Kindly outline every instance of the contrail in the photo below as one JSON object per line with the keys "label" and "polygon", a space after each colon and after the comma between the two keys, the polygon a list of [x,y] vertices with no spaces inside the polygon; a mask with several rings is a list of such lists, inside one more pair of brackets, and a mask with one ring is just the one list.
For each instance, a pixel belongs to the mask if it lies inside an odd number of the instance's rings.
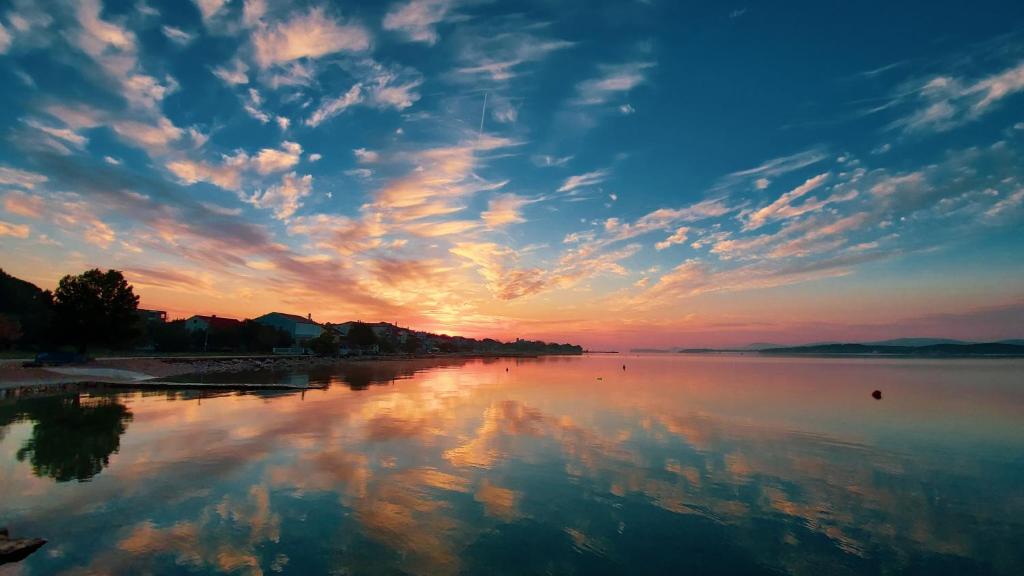
{"label": "contrail", "polygon": [[480,128],[478,134],[478,142],[482,136],[482,133],[484,124],[488,92],[485,91],[483,106],[481,114]]}

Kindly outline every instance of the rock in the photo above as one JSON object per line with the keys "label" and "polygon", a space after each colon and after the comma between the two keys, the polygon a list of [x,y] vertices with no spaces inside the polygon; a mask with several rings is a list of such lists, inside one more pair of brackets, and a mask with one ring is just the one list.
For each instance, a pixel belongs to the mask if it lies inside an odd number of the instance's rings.
{"label": "rock", "polygon": [[37,538],[15,539],[9,538],[7,529],[0,529],[0,564],[20,561],[31,554],[45,544],[46,540]]}
{"label": "rock", "polygon": [[871,395],[874,399],[879,400],[882,398],[882,392],[879,390],[874,390]]}

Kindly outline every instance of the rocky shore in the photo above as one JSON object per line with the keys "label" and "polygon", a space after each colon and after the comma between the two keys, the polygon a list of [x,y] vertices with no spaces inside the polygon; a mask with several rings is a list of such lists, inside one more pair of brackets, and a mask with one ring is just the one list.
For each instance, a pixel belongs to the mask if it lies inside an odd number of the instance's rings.
{"label": "rocky shore", "polygon": [[[101,383],[144,387],[151,386],[167,386],[174,383],[162,379],[195,375],[200,382],[203,376],[218,374],[303,371],[339,365],[419,360],[464,360],[477,358],[526,357],[504,354],[453,354],[449,355],[410,355],[364,356],[342,358],[307,356],[257,356],[102,358],[83,364],[54,367],[22,367],[20,361],[7,360],[0,364],[0,390],[16,388],[84,383]],[[191,386],[204,385],[190,382]]]}

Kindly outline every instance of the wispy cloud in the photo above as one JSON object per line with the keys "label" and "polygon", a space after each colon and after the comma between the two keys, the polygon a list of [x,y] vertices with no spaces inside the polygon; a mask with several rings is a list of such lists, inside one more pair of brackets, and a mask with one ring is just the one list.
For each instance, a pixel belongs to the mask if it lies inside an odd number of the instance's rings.
{"label": "wispy cloud", "polygon": [[914,110],[891,123],[888,127],[906,132],[945,131],[975,120],[995,109],[1004,100],[1024,91],[1024,62],[1019,62],[1014,65],[984,77],[971,79],[949,75],[930,77],[902,90],[891,103],[895,105],[905,101],[910,103]]}
{"label": "wispy cloud", "polygon": [[617,96],[627,93],[647,80],[648,71],[656,65],[652,62],[639,61],[621,64],[600,66],[600,76],[585,81],[578,84],[576,89],[577,95],[573,102],[578,105],[597,105],[606,103]]}
{"label": "wispy cloud", "polygon": [[438,41],[437,25],[445,20],[456,4],[454,0],[410,0],[392,5],[383,20],[382,27],[386,30],[400,32],[411,41],[420,42],[432,45]]}
{"label": "wispy cloud", "polygon": [[292,15],[289,19],[271,24],[261,23],[252,36],[256,62],[263,68],[286,63],[302,58],[319,58],[326,55],[341,52],[359,53],[367,50],[370,45],[371,33],[360,24],[347,23],[328,16],[323,8],[313,8],[306,12]]}
{"label": "wispy cloud", "polygon": [[557,190],[560,193],[571,193],[579,189],[594,186],[603,182],[609,177],[610,173],[606,168],[577,175],[569,176]]}

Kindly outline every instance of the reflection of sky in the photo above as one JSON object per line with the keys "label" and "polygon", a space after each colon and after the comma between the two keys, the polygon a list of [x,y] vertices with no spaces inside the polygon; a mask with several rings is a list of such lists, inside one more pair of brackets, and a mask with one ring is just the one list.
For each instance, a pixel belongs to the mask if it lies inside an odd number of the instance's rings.
{"label": "reflection of sky", "polygon": [[[178,395],[168,392],[118,395],[134,415],[106,469],[85,483],[59,483],[37,476],[14,455],[32,433],[32,422],[11,423],[0,438],[0,515],[16,532],[47,537],[50,544],[18,567],[29,574],[192,570],[237,573],[411,572],[420,574],[538,570],[560,573],[634,572],[783,570],[812,575],[828,568],[864,573],[923,570],[933,573],[1016,573],[1024,559],[1018,547],[1024,503],[1017,488],[1024,473],[1020,362],[792,360],[788,359],[620,356],[495,362],[438,367],[400,380],[416,366],[398,366],[379,383],[357,391],[335,382],[328,390],[286,395]],[[884,401],[869,398],[875,387],[884,390]]]}

